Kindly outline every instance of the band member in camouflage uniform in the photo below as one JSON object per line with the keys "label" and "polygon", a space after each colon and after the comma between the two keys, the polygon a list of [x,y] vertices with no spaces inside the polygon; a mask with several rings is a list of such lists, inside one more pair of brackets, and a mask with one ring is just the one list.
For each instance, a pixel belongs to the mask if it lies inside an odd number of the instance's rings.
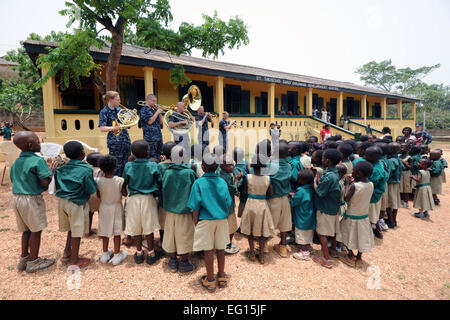
{"label": "band member in camouflage uniform", "polygon": [[148,142],[150,149],[150,158],[154,158],[160,161],[162,150],[163,141],[161,129],[163,125],[162,109],[156,106],[157,101],[157,97],[151,94],[147,96],[146,105],[140,111],[140,118],[143,131],[143,136],[144,140]]}

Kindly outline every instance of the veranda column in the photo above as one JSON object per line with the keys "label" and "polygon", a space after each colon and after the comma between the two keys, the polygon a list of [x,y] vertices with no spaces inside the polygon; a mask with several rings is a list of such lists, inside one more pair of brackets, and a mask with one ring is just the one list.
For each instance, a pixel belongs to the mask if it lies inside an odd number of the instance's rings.
{"label": "veranda column", "polygon": [[312,111],[313,105],[312,107],[313,101],[313,90],[312,88],[308,88],[307,91],[307,97],[306,114],[308,116],[312,116]]}
{"label": "veranda column", "polygon": [[268,91],[268,111],[270,116],[271,122],[275,122],[275,83],[270,83]]}
{"label": "veranda column", "polygon": [[154,94],[153,78],[153,74],[154,68],[152,67],[145,67],[144,69],[144,73],[145,89],[146,97],[150,94]]}
{"label": "veranda column", "polygon": [[387,98],[383,98],[382,103],[382,109],[383,123],[384,127],[386,125],[387,113]]}
{"label": "veranda column", "polygon": [[[56,132],[55,131],[55,127],[54,110],[56,105],[57,105],[56,101],[57,97],[57,90],[56,86],[55,77],[51,77],[44,85],[42,89],[43,91],[43,99],[44,115],[46,135],[47,138],[51,137],[55,137]],[[42,68],[42,76],[44,77],[47,72],[48,72],[49,68]]]}
{"label": "veranda column", "polygon": [[336,122],[339,123],[340,121],[340,119],[344,112],[343,107],[343,97],[344,93],[343,92],[339,92],[337,99],[337,109]]}
{"label": "veranda column", "polygon": [[364,120],[364,124],[366,124],[367,120],[367,95],[363,95],[361,101],[361,115]]}
{"label": "veranda column", "polygon": [[402,106],[403,108],[402,100],[398,100],[398,111],[397,109],[398,115],[398,117],[401,121],[403,117],[402,114]]}
{"label": "veranda column", "polygon": [[218,77],[216,78],[215,95],[215,100],[216,112],[218,112],[219,116],[219,118],[221,118],[224,111],[224,84],[223,82],[224,78],[222,77]]}

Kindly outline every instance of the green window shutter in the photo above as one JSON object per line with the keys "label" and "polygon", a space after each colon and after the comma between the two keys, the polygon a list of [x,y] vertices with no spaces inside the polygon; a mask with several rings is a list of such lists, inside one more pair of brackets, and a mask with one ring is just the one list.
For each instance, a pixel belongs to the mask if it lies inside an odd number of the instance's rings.
{"label": "green window shutter", "polygon": [[250,114],[250,91],[244,91],[241,91],[241,109],[240,113],[243,114]]}
{"label": "green window shutter", "polygon": [[206,96],[205,98],[205,94],[202,98],[205,100],[201,102],[205,105],[204,106],[206,111],[209,112],[214,112],[214,89],[211,85],[211,87],[207,87],[206,92]]}
{"label": "green window shutter", "polygon": [[285,110],[283,111],[288,112],[289,108],[288,110],[288,96],[285,94],[283,94],[282,97],[282,110]]}
{"label": "green window shutter", "polygon": [[277,113],[279,109],[278,110],[279,106],[279,99],[277,98],[275,98],[275,113]]}
{"label": "green window shutter", "polygon": [[262,104],[261,97],[255,97],[255,113],[257,114],[261,114],[262,112]]}

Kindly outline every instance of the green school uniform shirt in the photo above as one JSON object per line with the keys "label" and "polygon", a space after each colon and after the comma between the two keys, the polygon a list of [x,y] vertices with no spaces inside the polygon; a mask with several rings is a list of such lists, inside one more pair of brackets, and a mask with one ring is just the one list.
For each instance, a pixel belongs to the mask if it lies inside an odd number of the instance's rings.
{"label": "green school uniform shirt", "polygon": [[234,185],[235,177],[233,173],[228,173],[222,170],[221,170],[218,176],[224,180],[226,182],[227,186],[231,199],[231,204],[229,207],[229,214],[230,214],[234,213],[236,205],[235,204],[235,196],[239,195],[238,188],[238,187]]}
{"label": "green school uniform shirt", "polygon": [[417,154],[412,156],[413,164],[411,171],[412,176],[413,175],[417,175],[419,171],[418,164],[421,158],[421,155],[419,154]]}
{"label": "green school uniform shirt", "polygon": [[358,162],[367,161],[363,158],[357,158],[352,161],[352,166],[355,167],[355,166]]}
{"label": "green school uniform shirt", "polygon": [[162,179],[162,188],[163,208],[167,211],[177,214],[184,214],[192,212],[187,206],[192,186],[197,178],[196,174],[192,169],[188,168],[184,164],[176,165],[178,164],[173,164],[167,168]]}
{"label": "green school uniform shirt", "polygon": [[227,183],[221,178],[214,173],[205,173],[202,177],[194,182],[192,188],[188,202],[188,208],[192,211],[199,211],[199,220],[220,220],[227,219],[230,205],[231,207],[232,198],[228,190]]}
{"label": "green school uniform shirt", "polygon": [[369,180],[373,183],[374,187],[373,195],[372,195],[370,203],[377,203],[385,192],[386,190],[386,180],[387,182],[386,172],[384,169],[382,164],[379,161],[374,164],[372,164],[373,166],[373,172]]}
{"label": "green school uniform shirt", "polygon": [[433,177],[438,177],[443,173],[444,169],[444,168],[441,161],[439,160],[435,161],[434,160],[430,168],[430,176]]}
{"label": "green school uniform shirt", "polygon": [[388,180],[388,184],[400,184],[404,166],[403,164],[400,160],[397,154],[388,159],[388,163],[390,168],[390,175]]}
{"label": "green school uniform shirt", "polygon": [[248,198],[248,194],[246,191],[244,186],[247,179],[248,173],[247,161],[244,160],[244,163],[239,164],[239,163],[235,165],[234,172],[235,176],[239,175],[242,172],[245,176],[240,180],[238,184],[239,198],[240,202],[245,203],[247,203],[246,202]]}
{"label": "green school uniform shirt", "polygon": [[448,165],[447,161],[443,158],[440,159],[440,160],[444,168],[447,168],[448,166]]}
{"label": "green school uniform shirt", "polygon": [[303,185],[298,188],[295,195],[290,201],[293,213],[293,220],[295,227],[301,230],[316,230],[316,211],[314,207],[314,189],[312,185]]}
{"label": "green school uniform shirt", "polygon": [[[400,157],[399,158],[407,163],[408,163],[410,156],[407,154],[400,154]],[[412,170],[407,167],[408,166],[403,166],[403,171],[410,171]]]}
{"label": "green school uniform shirt", "polygon": [[12,133],[12,129],[8,127],[4,126],[6,127],[3,127],[1,132],[4,137],[4,138],[9,139],[11,139]]}
{"label": "green school uniform shirt", "polygon": [[128,162],[125,166],[123,175],[124,181],[124,186],[128,187],[129,193],[129,197],[137,194],[141,194],[145,195],[157,193],[159,189],[158,184],[162,182],[161,174],[159,170],[158,165],[154,162],[152,162],[145,158],[138,158],[132,162]]}
{"label": "green school uniform shirt", "polygon": [[387,179],[390,177],[390,165],[389,165],[387,156],[382,156],[379,161],[382,164],[383,168],[385,171]]}
{"label": "green school uniform shirt", "polygon": [[302,165],[300,160],[300,156],[296,157],[295,157],[290,160],[289,163],[291,166],[291,176],[290,180],[291,184],[291,190],[295,190],[298,188],[297,181],[298,173],[303,170],[303,165]]}
{"label": "green school uniform shirt", "polygon": [[292,172],[292,168],[286,159],[279,159],[272,161],[271,166],[275,171],[276,173],[270,176],[270,182],[273,188],[274,193],[270,198],[277,198],[282,197],[289,194],[291,190],[291,186],[290,179]]}
{"label": "green school uniform shirt", "polygon": [[[160,162],[162,163],[158,163],[158,168],[160,172],[161,176],[161,182],[167,168],[172,165],[172,162]],[[163,206],[162,193],[162,191],[160,187],[158,194],[158,206],[161,207]]]}
{"label": "green school uniform shirt", "polygon": [[333,168],[326,171],[323,175],[319,182],[315,191],[314,203],[317,210],[329,215],[337,215],[339,211],[341,202],[341,187],[339,183],[339,177],[337,169]]}
{"label": "green school uniform shirt", "polygon": [[64,198],[78,205],[83,205],[87,203],[91,195],[97,192],[97,185],[93,176],[93,170],[88,163],[78,160],[71,160],[66,164],[59,168],[55,172],[55,183],[56,191],[55,195],[60,198]]}
{"label": "green school uniform shirt", "polygon": [[47,165],[45,160],[32,152],[22,152],[19,157],[12,166],[10,170],[10,178],[12,182],[12,188],[13,194],[34,195],[39,195],[48,189],[41,185],[40,181],[47,178],[50,178],[53,174]]}

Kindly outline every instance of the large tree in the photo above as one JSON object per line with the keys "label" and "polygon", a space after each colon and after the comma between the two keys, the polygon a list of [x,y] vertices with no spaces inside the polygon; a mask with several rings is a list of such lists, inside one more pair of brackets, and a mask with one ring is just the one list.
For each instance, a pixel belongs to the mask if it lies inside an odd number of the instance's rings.
{"label": "large tree", "polygon": [[[216,12],[213,16],[203,15],[204,23],[199,26],[183,22],[177,31],[173,30],[168,26],[173,19],[170,5],[168,0],[75,0],[66,3],[66,8],[59,13],[70,18],[69,26],[78,20],[79,28],[74,35],[65,38],[65,50],[52,49],[48,55],[38,60],[40,67],[46,66],[50,69],[47,78],[41,80],[40,85],[56,73],[65,69],[71,80],[78,82],[80,77],[90,71],[94,70],[97,66],[83,54],[83,59],[78,59],[80,63],[74,64],[70,60],[80,56],[80,51],[89,51],[89,45],[99,45],[99,41],[111,44],[110,52],[106,67],[106,90],[116,90],[118,69],[124,42],[125,30],[130,37],[130,30],[138,30],[139,36],[132,36],[136,42],[149,48],[161,49],[177,55],[184,54],[190,54],[193,47],[202,50],[204,56],[211,56],[215,57],[226,48],[238,48],[243,44],[248,44],[247,28],[242,20],[238,17],[231,18],[228,23],[219,19]],[[175,86],[186,80],[183,67],[177,66],[172,71],[172,79]],[[109,31],[109,36],[100,35],[103,30]],[[63,54],[69,49],[73,52]]]}

